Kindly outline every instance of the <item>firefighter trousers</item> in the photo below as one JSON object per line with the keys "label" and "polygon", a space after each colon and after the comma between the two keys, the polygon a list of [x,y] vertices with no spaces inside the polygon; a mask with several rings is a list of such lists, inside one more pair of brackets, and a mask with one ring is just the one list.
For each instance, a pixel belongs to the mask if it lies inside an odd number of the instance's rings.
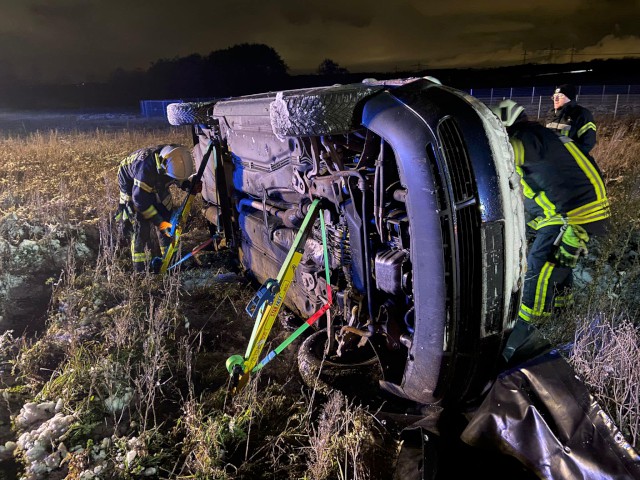
{"label": "firefighter trousers", "polygon": [[556,247],[554,243],[559,234],[561,225],[551,225],[539,229],[529,250],[527,258],[527,269],[523,291],[523,295],[519,315],[522,320],[530,322],[536,318],[550,316],[553,309],[566,307],[572,304],[573,269],[569,267],[558,265],[555,260],[554,255]]}
{"label": "firefighter trousers", "polygon": [[150,262],[153,256],[157,256],[158,252],[157,247],[152,240],[152,230],[156,230],[160,252],[159,253],[162,257],[171,242],[171,238],[167,237],[159,232],[151,221],[140,218],[140,215],[137,215],[133,225],[131,241],[131,253],[134,271],[139,272],[144,272],[148,263]]}

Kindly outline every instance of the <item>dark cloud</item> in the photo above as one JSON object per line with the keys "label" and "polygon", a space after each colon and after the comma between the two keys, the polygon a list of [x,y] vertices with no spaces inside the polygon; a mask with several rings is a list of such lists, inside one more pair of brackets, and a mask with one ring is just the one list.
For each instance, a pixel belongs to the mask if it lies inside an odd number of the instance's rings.
{"label": "dark cloud", "polygon": [[357,0],[352,0],[348,4],[335,2],[329,2],[322,0],[307,0],[303,2],[295,0],[281,2],[279,10],[284,18],[290,23],[294,25],[305,25],[311,23],[314,19],[319,20],[325,24],[343,24],[347,26],[358,28],[363,28],[369,26],[373,20],[375,8],[373,6],[371,1]]}
{"label": "dark cloud", "polygon": [[73,2],[66,4],[55,4],[51,2],[37,2],[26,5],[28,12],[36,19],[46,22],[54,22],[59,25],[72,25],[82,21],[89,16],[93,8],[90,2]]}
{"label": "dark cloud", "polygon": [[265,43],[276,50],[294,73],[314,71],[324,58],[330,58],[351,71],[384,70],[432,67],[489,66],[534,61],[587,60],[596,55],[618,58],[626,52],[640,52],[640,6],[638,0],[537,0],[535,4],[511,0],[426,2],[422,0],[353,0],[349,2],[334,0],[238,0],[226,2],[177,2],[173,0],[138,1],[124,0],[0,0],[0,66],[6,74],[12,73],[30,80],[65,79],[81,81],[90,78],[105,78],[118,67],[127,70],[148,68],[153,61],[198,53],[203,55],[241,43]]}

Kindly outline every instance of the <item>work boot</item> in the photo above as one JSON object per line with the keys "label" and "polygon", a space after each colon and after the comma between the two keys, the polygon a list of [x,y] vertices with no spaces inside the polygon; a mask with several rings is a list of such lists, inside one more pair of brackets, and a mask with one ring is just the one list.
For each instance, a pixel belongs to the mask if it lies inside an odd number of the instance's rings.
{"label": "work boot", "polygon": [[161,257],[153,257],[150,263],[150,272],[156,274],[160,273],[160,271],[162,267],[163,262],[163,258]]}
{"label": "work boot", "polygon": [[503,359],[511,366],[521,363],[538,355],[551,348],[551,344],[549,342],[531,322],[527,322],[521,319],[518,319],[507,341],[502,353]]}

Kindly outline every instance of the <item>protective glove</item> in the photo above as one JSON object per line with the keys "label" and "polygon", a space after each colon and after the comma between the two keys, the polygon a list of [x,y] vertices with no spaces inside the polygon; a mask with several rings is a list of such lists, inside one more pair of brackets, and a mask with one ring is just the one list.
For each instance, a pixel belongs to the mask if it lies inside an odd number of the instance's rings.
{"label": "protective glove", "polygon": [[118,222],[124,220],[123,216],[124,208],[124,204],[120,203],[117,210],[116,211],[113,216],[114,221]]}
{"label": "protective glove", "polygon": [[158,228],[162,234],[166,236],[167,237],[171,238],[172,234],[171,236],[172,225],[171,223],[166,221],[162,221],[158,226]]}
{"label": "protective glove", "polygon": [[573,268],[576,266],[581,255],[588,253],[587,244],[589,240],[589,236],[583,227],[576,225],[568,225],[564,232],[555,242],[558,247],[555,253],[555,257],[557,261],[558,265]]}
{"label": "protective glove", "polygon": [[120,203],[114,218],[117,221],[126,221],[133,222],[134,216],[135,214],[132,207],[129,203]]}

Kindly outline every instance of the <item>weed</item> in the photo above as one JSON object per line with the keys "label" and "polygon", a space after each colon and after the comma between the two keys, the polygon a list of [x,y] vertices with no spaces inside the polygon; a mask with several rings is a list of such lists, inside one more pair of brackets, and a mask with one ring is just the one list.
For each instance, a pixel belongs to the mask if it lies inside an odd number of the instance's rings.
{"label": "weed", "polygon": [[[31,400],[56,401],[73,420],[66,430],[53,439],[60,478],[89,478],[89,472],[99,472],[103,478],[136,478],[155,475],[161,478],[220,479],[260,478],[361,479],[386,478],[376,438],[383,435],[370,411],[335,392],[326,397],[303,389],[298,376],[285,368],[270,377],[265,368],[237,397],[229,397],[225,358],[243,351],[252,330],[243,310],[253,293],[247,281],[217,282],[233,268],[222,252],[212,258],[205,278],[185,265],[168,276],[131,276],[128,243],[112,216],[118,199],[116,173],[119,160],[138,147],[166,142],[190,143],[187,131],[168,128],[161,130],[43,131],[24,136],[0,138],[3,151],[0,175],[0,319],[12,332],[0,334],[0,361],[13,369],[12,389],[31,396]],[[599,125],[599,142],[593,152],[606,178],[613,213],[610,234],[590,243],[590,254],[576,271],[575,305],[543,326],[545,334],[557,345],[572,344],[570,360],[593,394],[635,447],[640,440],[640,401],[637,362],[639,352],[638,319],[640,276],[640,181],[638,121]],[[15,329],[28,316],[19,296],[26,289],[41,293],[43,306],[28,310],[45,317],[36,337]],[[183,237],[185,244],[195,244],[205,225],[194,219]]]}

